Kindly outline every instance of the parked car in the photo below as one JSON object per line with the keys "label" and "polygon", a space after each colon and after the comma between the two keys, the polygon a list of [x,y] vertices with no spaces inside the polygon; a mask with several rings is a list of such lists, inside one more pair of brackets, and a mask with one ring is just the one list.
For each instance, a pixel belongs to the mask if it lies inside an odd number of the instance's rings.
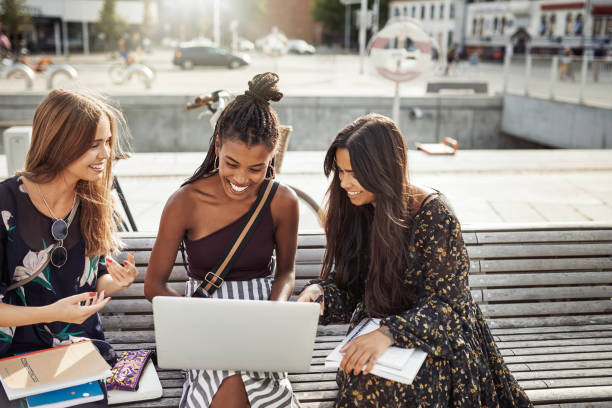
{"label": "parked car", "polygon": [[311,55],[315,53],[315,47],[303,40],[299,39],[288,39],[288,52],[302,55],[307,54]]}
{"label": "parked car", "polygon": [[173,64],[179,66],[184,69],[192,69],[195,65],[210,66],[226,66],[231,69],[235,69],[241,66],[249,65],[250,59],[248,55],[233,53],[222,48],[205,46],[189,46],[187,47],[180,47],[176,49],[173,60]]}
{"label": "parked car", "polygon": [[242,52],[248,52],[252,51],[256,48],[255,47],[254,43],[244,38],[239,38],[238,41],[238,49]]}

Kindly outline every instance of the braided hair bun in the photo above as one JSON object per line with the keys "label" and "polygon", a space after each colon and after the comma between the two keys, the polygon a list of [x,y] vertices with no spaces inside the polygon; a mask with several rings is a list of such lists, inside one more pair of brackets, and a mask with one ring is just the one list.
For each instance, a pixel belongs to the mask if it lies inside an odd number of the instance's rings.
{"label": "braided hair bun", "polygon": [[[263,144],[269,148],[271,152],[275,153],[278,145],[279,135],[277,114],[274,109],[270,107],[269,101],[279,102],[283,96],[277,86],[280,77],[275,73],[267,72],[255,76],[248,83],[249,89],[229,103],[218,118],[206,158],[200,167],[196,171],[184,184],[191,183],[199,179],[214,174],[215,168],[215,141],[222,143],[225,139],[238,140],[249,146]],[[271,174],[274,174],[274,159],[273,161]]]}
{"label": "braided hair bun", "polygon": [[248,82],[249,89],[243,94],[261,102],[268,103],[272,101],[276,102],[280,101],[283,95],[278,89],[277,85],[279,78],[277,74],[270,72],[256,75],[253,79]]}

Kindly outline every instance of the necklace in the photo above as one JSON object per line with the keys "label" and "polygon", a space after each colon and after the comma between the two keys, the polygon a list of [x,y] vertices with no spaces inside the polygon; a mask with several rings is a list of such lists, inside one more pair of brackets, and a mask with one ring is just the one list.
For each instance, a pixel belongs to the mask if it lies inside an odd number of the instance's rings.
{"label": "necklace", "polygon": [[[46,200],[44,195],[42,192],[38,183],[35,183],[35,184],[42,199],[44,203],[50,214],[54,220],[58,220],[59,218],[55,216],[49,205]],[[74,195],[73,202],[71,208],[74,207],[76,200],[76,192]]]}
{"label": "necklace", "polygon": [[37,188],[40,195],[51,216],[54,218],[51,228],[51,235],[57,242],[50,254],[50,262],[58,268],[62,267],[67,261],[67,251],[62,242],[67,238],[69,227],[76,213],[76,209],[78,204],[76,191],[75,193],[71,210],[68,217],[67,222],[65,219],[56,217],[47,202],[45,197],[40,188],[39,184],[36,183]]}

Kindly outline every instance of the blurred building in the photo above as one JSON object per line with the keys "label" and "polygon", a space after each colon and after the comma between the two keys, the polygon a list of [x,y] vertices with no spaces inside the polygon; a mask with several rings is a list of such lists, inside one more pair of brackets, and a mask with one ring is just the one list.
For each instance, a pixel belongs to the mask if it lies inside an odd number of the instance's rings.
{"label": "blurred building", "polygon": [[[27,10],[31,17],[30,26],[25,28],[23,35],[29,49],[35,52],[68,53],[87,53],[96,49],[104,49],[104,38],[98,35],[96,26],[104,1],[100,0],[26,0]],[[141,0],[116,0],[116,10],[118,16],[122,18],[128,26],[139,26],[143,23],[145,12],[145,4],[148,4],[150,17],[153,22],[157,21],[158,11],[156,2],[152,1],[148,2]]]}
{"label": "blurred building", "polygon": [[271,29],[275,26],[289,38],[301,39],[311,43],[320,43],[321,28],[321,24],[317,24],[312,17],[313,0],[267,0],[266,5],[266,10],[267,14],[257,28],[257,32],[256,37],[270,33]]}
{"label": "blurred building", "polygon": [[465,38],[468,49],[475,50],[494,58],[502,58],[506,46],[512,46],[514,53],[523,53],[529,50],[534,53],[557,54],[560,49],[571,48],[578,52],[584,49],[598,48],[604,40],[612,39],[612,0],[590,0],[585,1],[567,0],[543,0],[527,1],[513,1],[475,2],[467,5]]}
{"label": "blurred building", "polygon": [[[392,0],[390,4],[389,16],[391,20],[413,19],[418,21],[422,26],[426,33],[436,40],[441,47],[445,32],[448,36],[446,45],[450,46],[455,43],[461,43],[462,23],[463,0],[452,0],[448,1],[442,0]],[[450,10],[445,10],[446,6]]]}

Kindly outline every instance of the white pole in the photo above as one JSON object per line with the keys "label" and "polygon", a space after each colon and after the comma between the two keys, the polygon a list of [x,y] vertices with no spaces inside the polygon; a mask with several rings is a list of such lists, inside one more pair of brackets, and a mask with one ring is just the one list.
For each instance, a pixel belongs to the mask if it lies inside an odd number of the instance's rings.
{"label": "white pole", "polygon": [[555,95],[555,89],[557,81],[558,75],[558,60],[559,60],[558,56],[553,56],[552,61],[551,68],[550,89],[550,99],[554,99]]}
{"label": "white pole", "polygon": [[526,56],[526,62],[525,81],[524,85],[525,87],[524,92],[525,96],[529,96],[529,83],[531,72],[532,62],[532,58],[531,54],[528,53]]}
{"label": "white pole", "polygon": [[400,82],[395,82],[395,93],[392,112],[392,117],[398,128],[400,128]]}
{"label": "white pole", "polygon": [[61,46],[60,29],[60,25],[57,21],[54,24],[54,39],[56,54],[58,57],[61,53]]}
{"label": "white pole", "polygon": [[582,57],[582,61],[581,78],[579,92],[579,103],[584,103],[584,90],[586,85],[588,66],[588,57],[585,52]]}
{"label": "white pole", "polygon": [[220,46],[220,40],[221,42],[220,33],[220,0],[214,0],[213,5],[213,41],[216,46]]}
{"label": "white pole", "polygon": [[84,54],[88,54],[90,53],[89,46],[89,42],[88,23],[85,21],[83,21],[82,24],[83,44],[83,50]]}
{"label": "white pole", "polygon": [[443,32],[443,37],[441,47],[442,54],[440,59],[442,67],[446,68],[448,61],[448,44],[450,25],[451,20],[450,19],[450,0],[445,0],[444,5],[444,9]]}
{"label": "white pole", "polygon": [[361,0],[360,16],[359,21],[360,21],[359,30],[359,38],[360,60],[360,74],[364,74],[364,69],[366,34],[366,28],[367,6],[367,0]]}
{"label": "white pole", "polygon": [[511,59],[511,53],[508,52],[508,47],[506,47],[506,51],[504,57],[503,78],[503,94],[507,93],[509,79],[509,75]]}

